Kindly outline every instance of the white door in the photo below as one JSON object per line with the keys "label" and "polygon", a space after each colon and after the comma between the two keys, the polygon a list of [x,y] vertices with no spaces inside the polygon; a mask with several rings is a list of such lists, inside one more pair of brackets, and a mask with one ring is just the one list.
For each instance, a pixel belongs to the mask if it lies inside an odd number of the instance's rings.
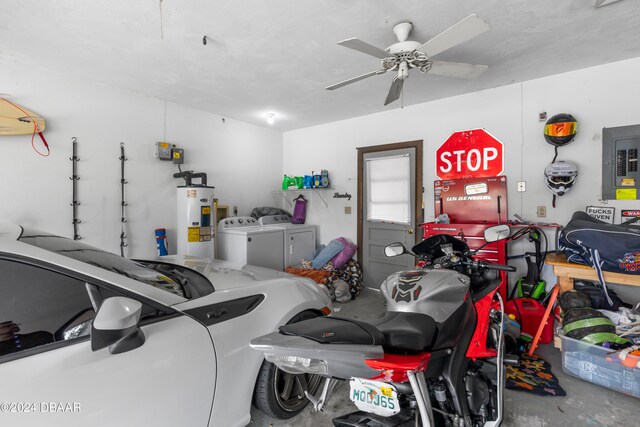
{"label": "white door", "polygon": [[184,425],[204,427],[208,425],[215,385],[216,361],[212,342],[206,328],[187,316],[161,316],[154,307],[144,304],[142,326],[146,339],[141,347],[119,354],[110,354],[108,348],[92,352],[87,327],[95,314],[83,281],[31,265],[9,260],[0,260],[0,379],[0,402],[5,402],[0,413],[0,426],[112,426],[137,425],[170,426]]}
{"label": "white door", "polygon": [[415,260],[410,254],[388,259],[384,254],[384,247],[391,243],[400,242],[410,249],[415,243],[416,220],[415,216],[416,156],[416,149],[413,147],[401,149],[364,153],[362,164],[362,252],[364,282],[365,286],[378,289],[385,278],[394,272],[413,268]]}

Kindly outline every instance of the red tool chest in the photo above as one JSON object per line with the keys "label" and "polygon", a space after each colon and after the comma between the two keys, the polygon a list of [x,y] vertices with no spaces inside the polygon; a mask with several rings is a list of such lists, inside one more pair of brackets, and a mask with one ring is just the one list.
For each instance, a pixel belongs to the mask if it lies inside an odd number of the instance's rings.
{"label": "red tool chest", "polygon": [[[438,180],[434,182],[434,199],[436,216],[445,212],[449,217],[451,223],[428,223],[422,224],[425,239],[435,234],[448,234],[462,239],[466,242],[470,249],[474,250],[486,243],[484,239],[484,230],[490,226],[507,223],[507,196],[506,177],[498,177],[449,180],[442,181]],[[488,244],[476,254],[475,258],[500,264],[507,264],[507,256],[506,241],[502,240]],[[505,272],[501,272],[502,280],[499,291],[505,301],[507,297],[507,277]]]}

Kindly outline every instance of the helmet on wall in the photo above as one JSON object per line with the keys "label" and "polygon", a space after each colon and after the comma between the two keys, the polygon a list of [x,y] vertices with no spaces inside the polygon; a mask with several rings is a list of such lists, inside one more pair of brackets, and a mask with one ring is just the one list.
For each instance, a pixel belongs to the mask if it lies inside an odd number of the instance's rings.
{"label": "helmet on wall", "polygon": [[570,114],[562,113],[552,116],[546,123],[544,129],[544,135],[545,139],[548,143],[558,147],[561,147],[571,142],[575,137],[577,130],[577,120]]}
{"label": "helmet on wall", "polygon": [[558,162],[551,163],[547,165],[544,172],[547,188],[555,195],[561,196],[571,189],[578,174],[577,166],[573,162],[567,161],[556,161]]}

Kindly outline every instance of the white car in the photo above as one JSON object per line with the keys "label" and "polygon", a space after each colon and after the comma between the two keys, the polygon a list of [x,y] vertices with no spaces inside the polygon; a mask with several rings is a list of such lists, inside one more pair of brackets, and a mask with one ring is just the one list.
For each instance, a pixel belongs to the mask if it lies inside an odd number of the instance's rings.
{"label": "white car", "polygon": [[330,297],[313,281],[258,267],[231,268],[226,262],[184,257],[166,257],[152,261],[133,261],[69,239],[39,232],[15,225],[0,225],[0,426],[224,426],[246,426],[250,421],[251,401],[271,417],[288,418],[300,412],[307,403],[303,390],[316,391],[320,381],[318,376],[297,376],[286,374],[263,360],[262,354],[249,347],[249,342],[289,322],[331,313]]}

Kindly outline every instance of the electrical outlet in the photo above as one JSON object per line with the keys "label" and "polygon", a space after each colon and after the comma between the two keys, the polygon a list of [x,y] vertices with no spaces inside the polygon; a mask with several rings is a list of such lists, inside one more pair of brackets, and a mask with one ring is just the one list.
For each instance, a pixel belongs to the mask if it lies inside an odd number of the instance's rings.
{"label": "electrical outlet", "polygon": [[540,218],[545,218],[546,216],[546,206],[538,206],[537,209],[537,217]]}
{"label": "electrical outlet", "polygon": [[351,214],[351,206],[345,206],[344,209],[344,213],[348,215],[349,214]]}
{"label": "electrical outlet", "polygon": [[517,184],[517,191],[520,192],[525,192],[526,190],[526,182],[524,181],[518,181]]}

